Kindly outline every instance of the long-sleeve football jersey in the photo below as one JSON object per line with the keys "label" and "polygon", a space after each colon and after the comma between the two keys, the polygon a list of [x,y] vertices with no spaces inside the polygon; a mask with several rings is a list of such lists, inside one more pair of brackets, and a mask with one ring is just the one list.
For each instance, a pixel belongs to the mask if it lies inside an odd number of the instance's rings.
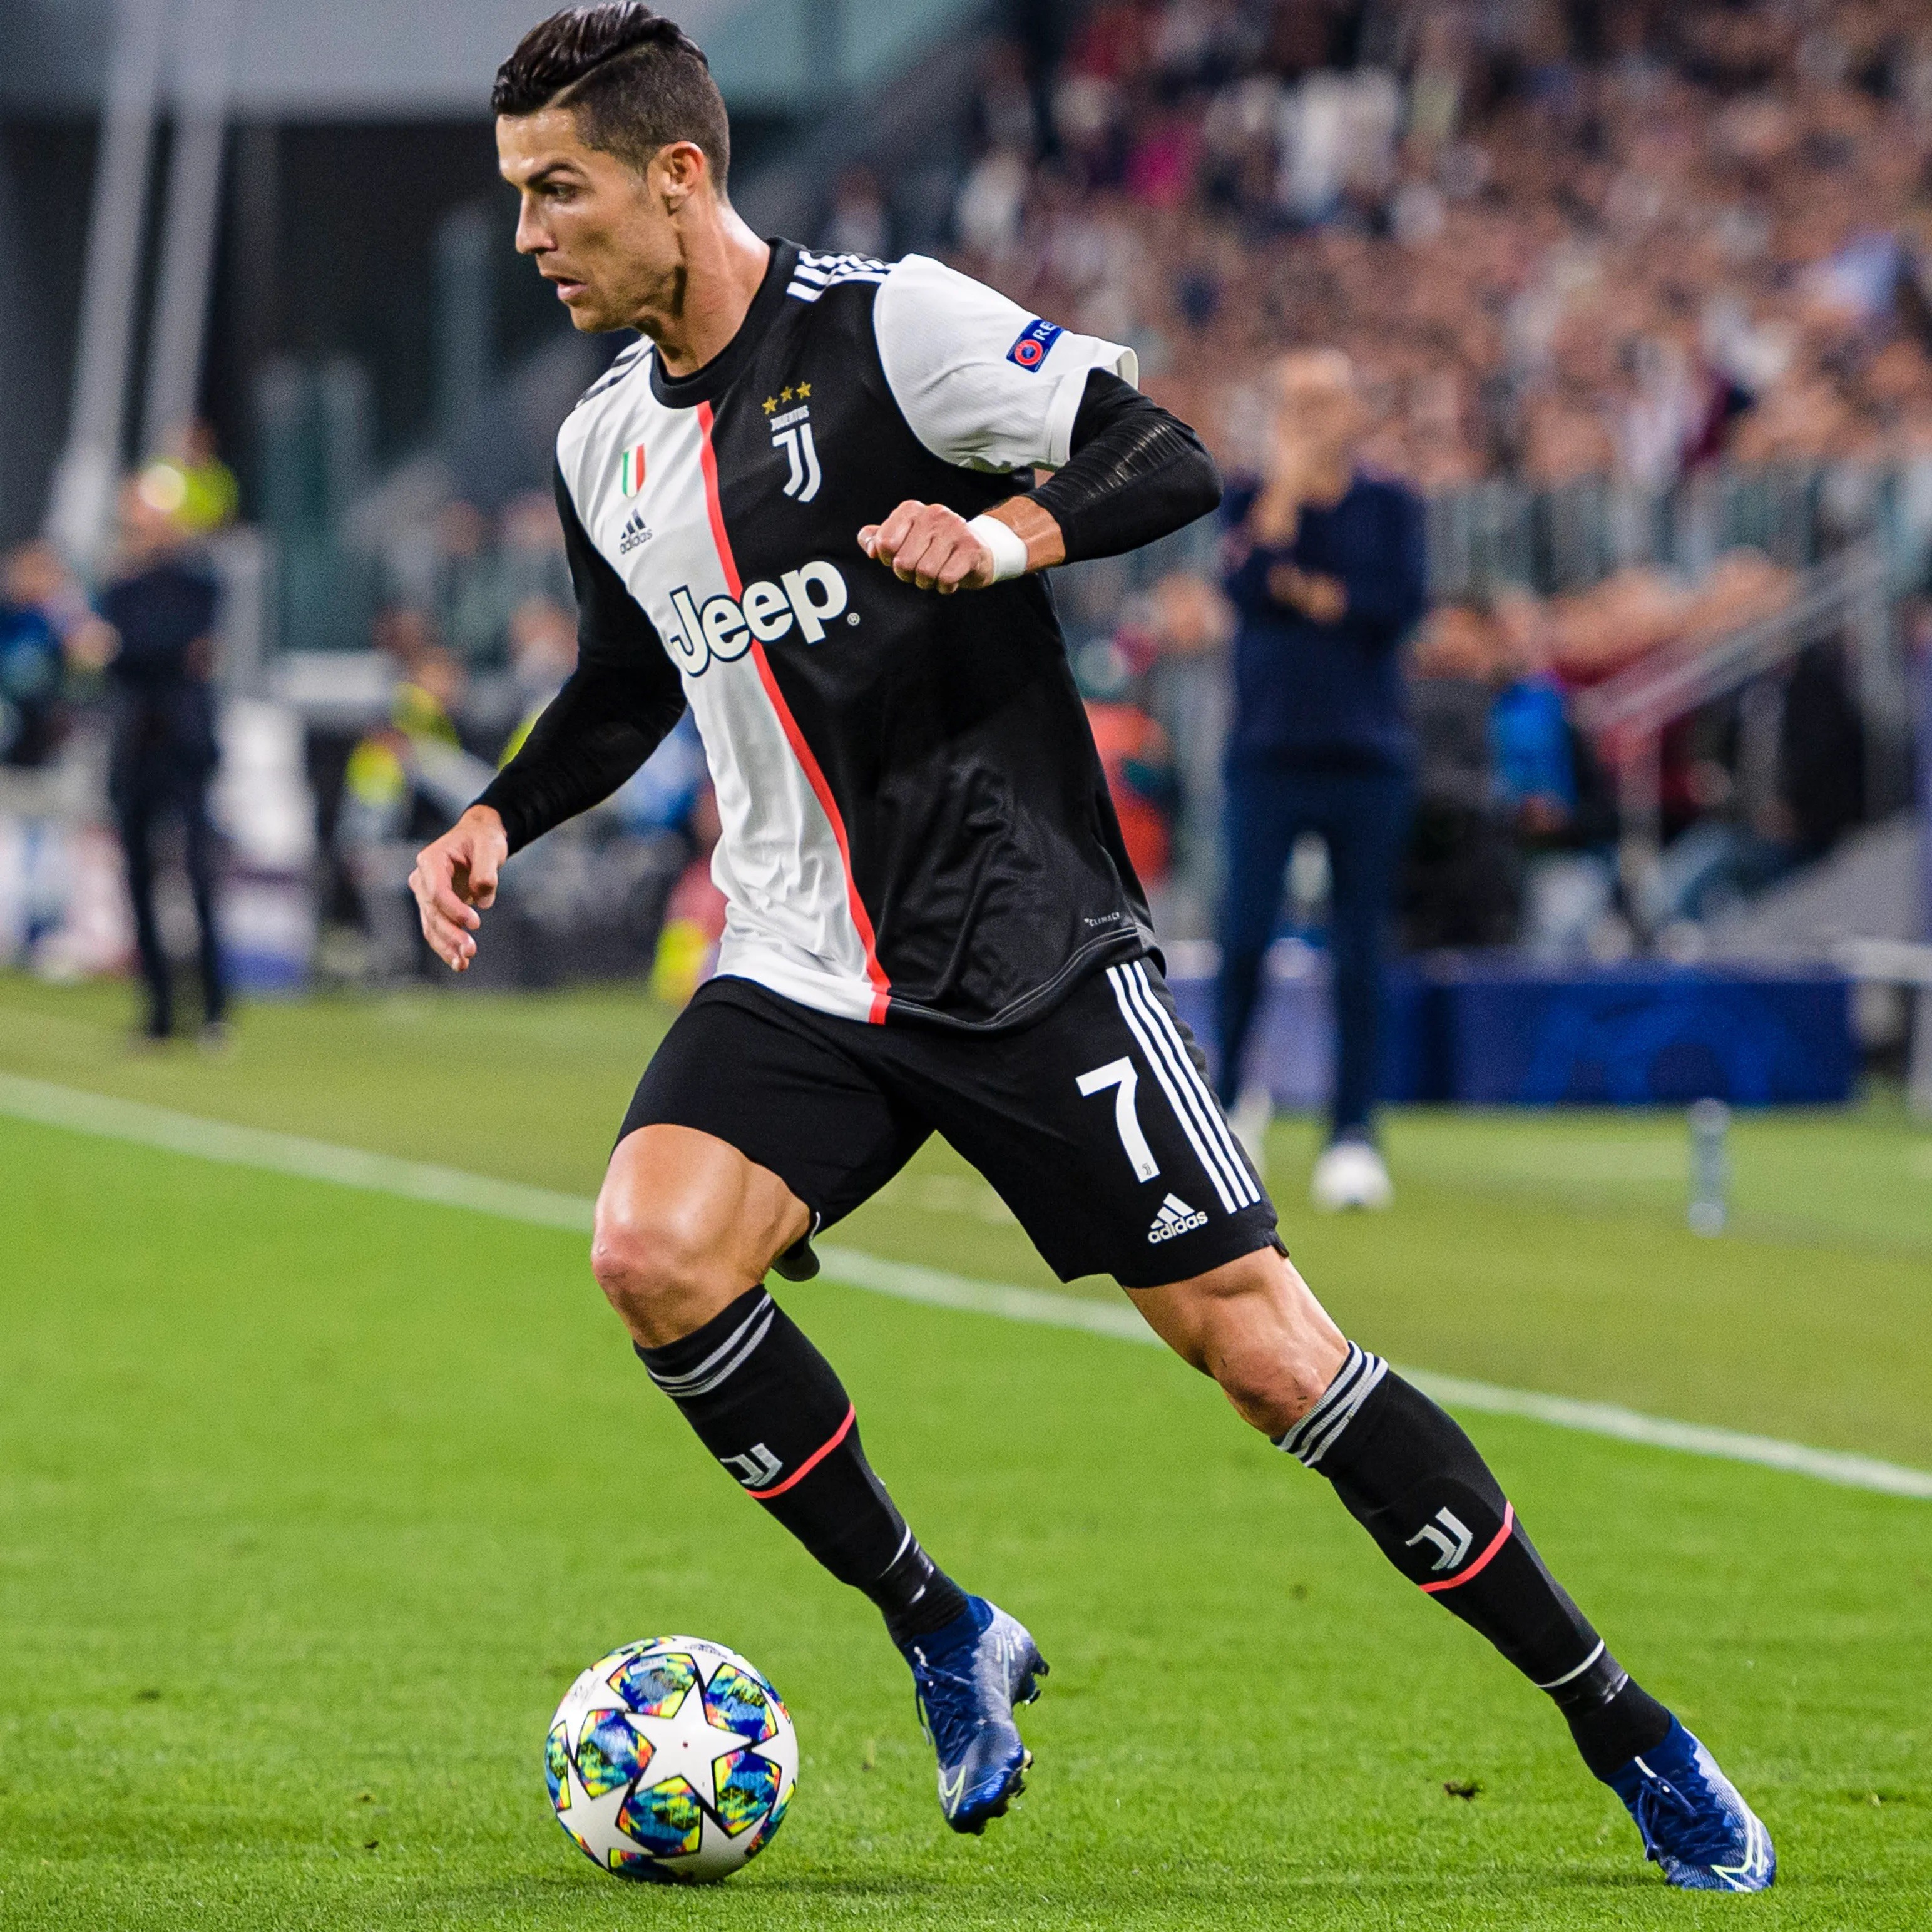
{"label": "long-sleeve football jersey", "polygon": [[861,551],[856,533],[908,499],[946,504],[969,519],[1027,486],[1032,467],[1064,464],[1090,371],[1137,380],[1132,350],[1058,328],[935,261],[913,255],[894,265],[774,243],[770,268],[736,338],[709,364],[673,377],[646,342],[626,351],[566,420],[557,440],[558,497],[580,607],[578,715],[590,700],[606,757],[586,763],[590,796],[573,790],[568,746],[542,725],[485,794],[518,848],[610,788],[609,753],[634,767],[689,704],[704,741],[722,828],[712,868],[728,907],[717,968],[834,1016],[994,1030],[1035,1019],[1090,971],[1143,953],[1154,942],[1044,580],[1036,574],[945,598],[905,583]]}

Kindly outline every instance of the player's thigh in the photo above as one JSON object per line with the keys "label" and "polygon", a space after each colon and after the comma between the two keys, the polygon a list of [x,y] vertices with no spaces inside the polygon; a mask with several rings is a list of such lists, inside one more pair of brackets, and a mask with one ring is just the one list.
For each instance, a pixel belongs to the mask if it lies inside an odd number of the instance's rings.
{"label": "player's thigh", "polygon": [[[889,1095],[857,1052],[878,1030],[818,1014],[745,981],[729,978],[707,982],[672,1027],[644,1075],[623,1124],[619,1150],[651,1128],[677,1128],[724,1144],[758,1172],[773,1177],[804,1215],[782,1246],[788,1247],[844,1216],[896,1174],[929,1131],[924,1122]],[[659,1137],[640,1147],[668,1144]]]}
{"label": "player's thigh", "polygon": [[1108,968],[1086,981],[1043,1020],[1019,1033],[957,1043],[950,1052],[957,1078],[935,1077],[932,1109],[940,1131],[993,1184],[1061,1279],[1104,1273],[1133,1289],[1198,1276],[1256,1250],[1277,1245],[1274,1209],[1213,1097],[1201,1054],[1151,960]]}

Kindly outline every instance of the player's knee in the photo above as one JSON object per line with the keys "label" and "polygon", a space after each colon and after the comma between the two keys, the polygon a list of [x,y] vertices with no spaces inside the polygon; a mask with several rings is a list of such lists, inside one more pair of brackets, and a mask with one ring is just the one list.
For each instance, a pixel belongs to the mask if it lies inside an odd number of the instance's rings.
{"label": "player's knee", "polygon": [[1285,1432],[1315,1406],[1346,1356],[1346,1342],[1287,1264],[1276,1268],[1264,1263],[1248,1290],[1208,1300],[1203,1308],[1201,1360],[1245,1420],[1273,1437]]}
{"label": "player's knee", "polygon": [[1262,1346],[1255,1338],[1244,1337],[1232,1346],[1210,1352],[1209,1370],[1238,1412],[1254,1426],[1273,1437],[1284,1432],[1315,1406],[1334,1372],[1333,1366],[1298,1349]]}
{"label": "player's knee", "polygon": [[700,1216],[674,1202],[632,1202],[616,1208],[600,1205],[596,1223],[591,1256],[593,1275],[612,1306],[636,1334],[650,1343],[668,1320],[676,1334],[676,1310],[705,1286],[712,1246]]}

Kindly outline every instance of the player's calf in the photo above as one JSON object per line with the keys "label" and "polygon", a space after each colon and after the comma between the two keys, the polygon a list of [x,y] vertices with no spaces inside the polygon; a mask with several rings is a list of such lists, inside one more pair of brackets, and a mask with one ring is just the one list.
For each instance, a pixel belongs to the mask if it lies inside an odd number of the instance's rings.
{"label": "player's calf", "polygon": [[1702,1746],[1626,1672],[1546,1566],[1492,1474],[1465,1432],[1446,1412],[1376,1357],[1351,1343],[1345,1362],[1319,1400],[1279,1439],[1279,1447],[1330,1480],[1339,1497],[1399,1570],[1484,1636],[1562,1711],[1588,1768],[1618,1791],[1638,1823],[1646,1849],[1674,1886],[1753,1891],[1769,1885],[1775,1868],[1768,1834]]}

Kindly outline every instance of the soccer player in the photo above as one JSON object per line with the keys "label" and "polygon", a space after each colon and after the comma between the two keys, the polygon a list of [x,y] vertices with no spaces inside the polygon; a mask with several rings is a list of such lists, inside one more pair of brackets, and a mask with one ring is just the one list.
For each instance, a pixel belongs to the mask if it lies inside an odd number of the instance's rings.
{"label": "soccer player", "polygon": [[598,1200],[592,1266],[649,1373],[729,1473],[832,1572],[870,1597],[913,1670],[950,1825],[974,1833],[1007,1807],[1030,1761],[1012,1717],[1046,1671],[1028,1631],[938,1568],[870,1466],[838,1376],[763,1285],[814,1273],[812,1238],[878,1190],[936,1130],[988,1177],[1061,1276],[1111,1273],[1164,1341],[1220,1384],[1242,1418],[1324,1479],[1397,1568],[1484,1635],[1558,1706],[1590,1769],[1617,1789],[1673,1883],[1761,1889],[1774,1870],[1768,1836],[1701,1744],[1631,1679],[1544,1567],[1492,1473],[1450,1417],[1334,1326],[1288,1261],[1268,1196],[1226,1124],[1168,992],[1040,574],[1058,562],[1125,551],[1210,512],[1219,480],[1192,432],[1137,393],[1130,350],[1058,327],[928,259],[887,263],[758,239],[727,199],[727,117],[699,50],[635,0],[561,12],[531,31],[498,74],[494,93],[501,172],[520,196],[517,238],[583,329],[640,331],[560,430],[556,490],[580,608],[578,665],[516,756],[449,832],[421,853],[412,880],[428,941],[454,970],[467,968],[506,857],[613,791],[691,707],[705,743],[723,827],[714,873],[729,904],[717,973],[674,1024],[638,1087]]}

